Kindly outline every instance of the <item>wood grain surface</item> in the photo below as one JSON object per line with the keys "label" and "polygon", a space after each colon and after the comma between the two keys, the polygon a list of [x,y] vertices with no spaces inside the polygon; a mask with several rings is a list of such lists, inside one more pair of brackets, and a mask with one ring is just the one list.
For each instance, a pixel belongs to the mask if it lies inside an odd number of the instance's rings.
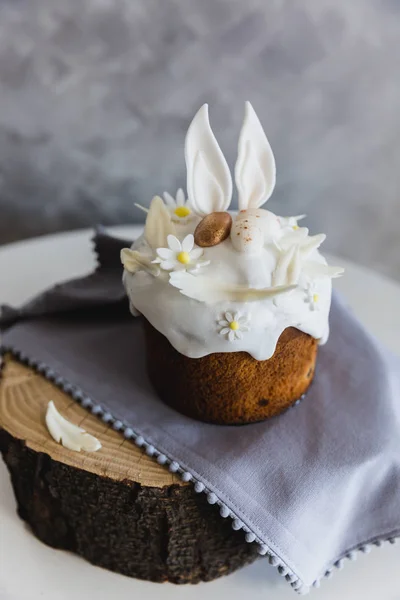
{"label": "wood grain surface", "polygon": [[[192,583],[211,580],[234,571],[259,557],[256,545],[246,543],[244,531],[233,531],[230,519],[221,519],[218,506],[209,504],[205,494],[196,494],[192,485],[183,482],[110,427],[81,407],[77,403],[38,373],[6,356],[0,382],[0,449],[10,474],[19,516],[28,523],[35,535],[43,542],[53,547],[74,552],[94,564],[125,575],[157,582]],[[103,447],[95,453],[73,452],[56,443],[49,434],[45,425],[46,408],[50,399],[68,420],[83,427],[101,441]]]}
{"label": "wood grain surface", "polygon": [[[174,484],[185,485],[178,476],[159,464],[131,441],[126,439],[119,433],[83,408],[69,396],[39,374],[8,356],[6,356],[0,383],[0,426],[15,438],[25,441],[26,445],[34,451],[46,453],[53,459],[78,468],[119,481],[127,479],[148,486],[160,487]],[[91,453],[71,451],[56,443],[50,435],[45,424],[45,414],[49,400],[54,402],[56,407],[65,418],[80,426],[100,440],[102,447],[99,451]]]}

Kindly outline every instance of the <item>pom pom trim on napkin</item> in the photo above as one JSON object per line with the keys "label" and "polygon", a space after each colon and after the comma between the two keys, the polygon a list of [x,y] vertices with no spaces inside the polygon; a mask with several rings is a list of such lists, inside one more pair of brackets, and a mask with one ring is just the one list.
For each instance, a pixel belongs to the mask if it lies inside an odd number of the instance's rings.
{"label": "pom pom trim on napkin", "polygon": [[[273,551],[248,528],[228,506],[191,473],[183,468],[179,463],[155,447],[128,425],[115,417],[100,405],[96,403],[79,388],[69,382],[44,363],[36,360],[15,348],[2,345],[0,349],[0,359],[7,354],[11,354],[16,360],[40,374],[70,396],[84,408],[99,418],[145,451],[148,456],[154,458],[161,465],[167,466],[170,471],[179,475],[184,482],[191,482],[196,493],[205,493],[210,504],[218,504],[222,518],[231,518],[233,530],[244,530],[246,543],[257,543],[259,554],[268,558],[269,564],[277,569],[278,573],[286,580],[295,591],[302,595],[308,593],[310,588],[301,581]],[[322,579],[331,577],[336,569],[341,570],[345,563],[345,558],[354,562],[359,552],[366,554],[371,550],[372,546],[380,547],[386,542],[394,545],[399,538],[388,535],[366,541],[343,554],[325,572],[323,576],[312,583],[312,587],[319,588]],[[301,397],[293,406],[298,405],[304,397]],[[0,373],[2,365],[0,363]]]}

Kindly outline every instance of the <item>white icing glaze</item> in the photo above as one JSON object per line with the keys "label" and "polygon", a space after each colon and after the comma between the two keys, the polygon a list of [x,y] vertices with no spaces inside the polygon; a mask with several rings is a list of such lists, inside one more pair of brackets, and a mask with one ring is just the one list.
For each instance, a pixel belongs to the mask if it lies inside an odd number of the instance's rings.
{"label": "white icing glaze", "polygon": [[94,452],[99,450],[102,446],[99,440],[87,432],[82,428],[72,423],[63,417],[57,410],[53,402],[49,401],[47,408],[45,420],[48,431],[55,441],[68,449],[79,452],[82,450],[89,452]]}
{"label": "white icing glaze", "polygon": [[[282,253],[272,240],[263,247],[259,255],[254,256],[238,253],[229,238],[219,245],[205,249],[202,258],[211,262],[196,275],[184,274],[195,279],[200,289],[204,288],[204,298],[199,301],[185,296],[169,282],[167,272],[155,277],[142,270],[132,274],[125,270],[123,279],[132,306],[140,313],[159,331],[165,335],[173,346],[181,353],[192,358],[196,358],[215,352],[245,351],[258,360],[265,360],[273,355],[278,338],[286,328],[292,326],[324,342],[329,334],[328,318],[331,299],[331,277],[321,271],[326,268],[326,262],[317,249],[313,249],[307,260],[315,270],[321,270],[318,277],[313,280],[313,295],[318,293],[318,310],[310,310],[310,305],[307,301],[306,290],[310,282],[309,277],[300,269],[296,288],[285,293],[240,301],[228,300],[234,296],[231,292],[221,298],[212,287],[208,290],[209,281],[259,290],[272,287],[274,273]],[[240,339],[231,341],[219,333],[218,323],[227,311],[233,313],[238,312],[251,317],[251,330]],[[147,257],[153,253],[142,235],[132,247]],[[280,234],[281,239],[288,232],[288,228],[281,227]]]}
{"label": "white icing glaze", "polygon": [[[158,197],[152,201],[144,233],[129,250],[124,250],[121,256],[125,268],[123,280],[129,298],[132,315],[142,314],[182,354],[194,358],[217,352],[245,351],[258,360],[268,360],[274,353],[278,339],[286,328],[293,326],[325,343],[329,333],[328,319],[331,299],[331,278],[341,275],[344,269],[328,266],[318,249],[326,237],[322,234],[309,237],[307,228],[300,228],[296,222],[305,216],[279,217],[259,207],[270,197],[275,185],[275,163],[272,151],[259,121],[251,105],[246,103],[245,117],[240,135],[235,177],[239,193],[240,212],[234,216],[230,237],[218,245],[200,249],[193,247],[193,233],[202,215],[228,209],[232,192],[232,182],[227,164],[210,127],[207,104],[203,106],[194,117],[186,136],[185,151],[189,205],[195,213],[192,218],[172,218],[171,208],[185,205],[184,192],[178,192],[176,200],[166,194],[167,208]],[[158,275],[148,267],[160,266]]]}

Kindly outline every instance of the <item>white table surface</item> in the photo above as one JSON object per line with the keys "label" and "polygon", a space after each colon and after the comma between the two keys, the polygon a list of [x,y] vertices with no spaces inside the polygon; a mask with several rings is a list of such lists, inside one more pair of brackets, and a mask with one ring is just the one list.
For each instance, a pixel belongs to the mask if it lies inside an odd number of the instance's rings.
{"label": "white table surface", "polygon": [[[37,540],[16,514],[16,506],[7,470],[0,460],[0,600],[100,600],[131,598],[151,600],[201,600],[205,594],[209,600],[219,600],[225,596],[232,600],[243,600],[244,596],[253,600],[272,598],[276,600],[295,599],[295,595],[288,585],[265,560],[261,560],[231,575],[209,583],[190,586],[161,585],[128,578],[93,566],[73,554],[49,548]],[[88,241],[91,233],[87,230],[44,237],[0,247],[0,303],[20,304],[45,287],[61,280],[82,275],[93,269],[94,261]],[[367,555],[359,555],[355,562],[346,561],[342,571],[336,571],[330,580],[324,580],[319,589],[311,591],[310,599],[321,600],[344,599],[349,600],[400,600],[400,543],[394,545],[386,544]],[[400,285],[366,269],[350,263],[346,260],[335,258],[330,261],[347,267],[345,276],[335,282],[336,288],[340,290],[363,322],[396,353],[400,353]],[[133,238],[137,233],[134,227],[111,228],[119,235]]]}

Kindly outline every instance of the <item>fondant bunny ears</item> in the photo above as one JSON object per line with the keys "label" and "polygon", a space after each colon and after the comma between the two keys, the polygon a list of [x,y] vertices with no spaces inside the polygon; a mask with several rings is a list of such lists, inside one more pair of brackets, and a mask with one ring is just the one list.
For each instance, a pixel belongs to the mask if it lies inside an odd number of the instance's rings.
{"label": "fondant bunny ears", "polygon": [[[189,200],[196,213],[203,216],[215,211],[226,211],[230,205],[232,194],[232,180],[228,165],[213,133],[208,119],[208,105],[204,104],[198,111],[189,127],[186,137],[185,146],[185,156],[187,171],[187,189]],[[238,155],[235,167],[235,180],[239,195],[239,209],[258,208],[268,200],[272,193],[275,186],[276,176],[275,160],[270,145],[259,120],[250,102],[245,102],[245,114],[239,138],[238,149]]]}

